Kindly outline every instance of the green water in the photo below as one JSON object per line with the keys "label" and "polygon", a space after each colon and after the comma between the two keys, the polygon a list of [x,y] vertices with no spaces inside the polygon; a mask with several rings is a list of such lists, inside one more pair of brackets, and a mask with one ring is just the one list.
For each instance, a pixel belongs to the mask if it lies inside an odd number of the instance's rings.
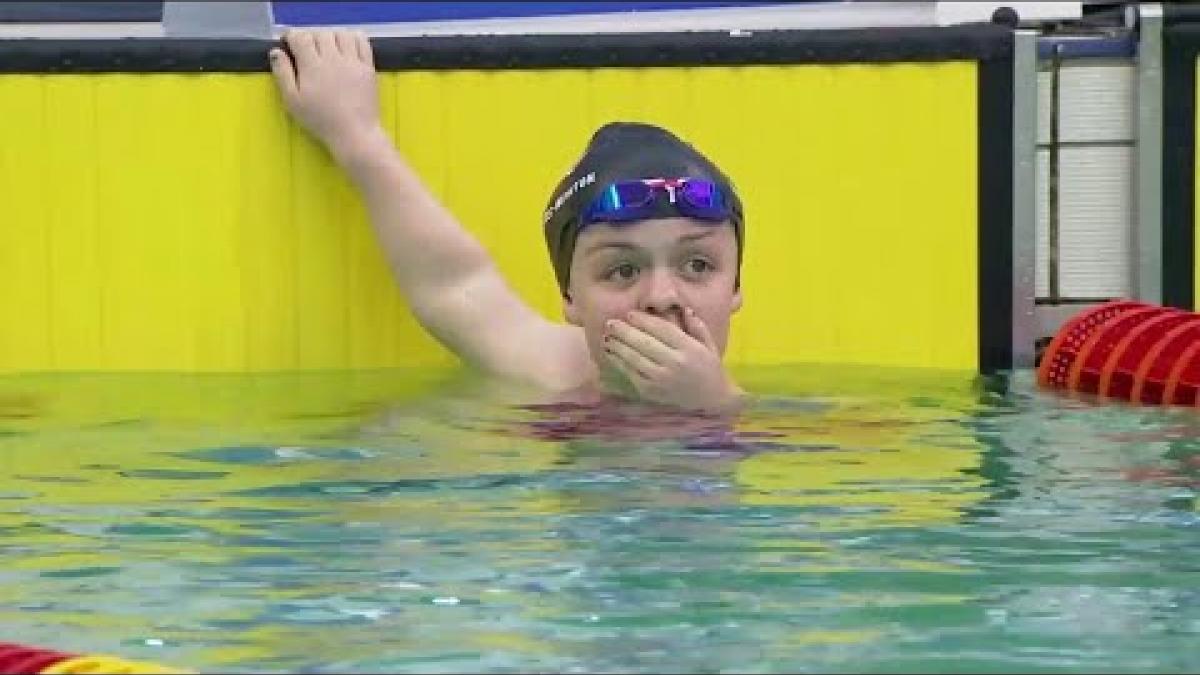
{"label": "green water", "polygon": [[1200,669],[1200,413],[1098,403],[1037,391],[1027,373],[984,381],[965,375],[795,367],[741,373],[759,401],[736,421],[545,407],[522,395],[499,396],[451,374],[418,372],[273,376],[28,376],[0,380],[0,639],[83,653],[101,652],[201,671],[282,672],[1195,672]]}

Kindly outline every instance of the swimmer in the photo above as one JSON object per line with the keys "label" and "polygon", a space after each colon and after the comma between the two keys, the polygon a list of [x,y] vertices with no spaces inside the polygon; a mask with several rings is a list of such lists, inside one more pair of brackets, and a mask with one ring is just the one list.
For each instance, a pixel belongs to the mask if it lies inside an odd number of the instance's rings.
{"label": "swimmer", "polygon": [[434,196],[390,140],[381,123],[372,47],[364,32],[342,30],[288,30],[282,47],[269,50],[271,68],[286,108],[328,151],[357,187],[400,290],[423,327],[462,360],[488,376],[550,392],[561,399],[593,403],[608,400],[636,400],[688,410],[722,413],[738,410],[746,397],[723,364],[732,315],[741,307],[740,269],[743,239],[743,209],[730,179],[697,149],[660,126],[616,121],[597,129],[580,158],[551,193],[541,218],[549,254],[561,294],[564,323],[548,320],[524,302],[508,284],[485,249]]}

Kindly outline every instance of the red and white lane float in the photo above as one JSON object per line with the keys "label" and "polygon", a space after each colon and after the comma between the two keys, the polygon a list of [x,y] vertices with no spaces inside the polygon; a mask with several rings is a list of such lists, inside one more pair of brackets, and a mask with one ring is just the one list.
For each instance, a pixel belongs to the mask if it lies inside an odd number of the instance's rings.
{"label": "red and white lane float", "polygon": [[1133,301],[1115,300],[1088,309],[1075,316],[1062,326],[1043,352],[1037,371],[1038,384],[1045,387],[1152,405],[1200,406],[1200,314],[1188,311]]}

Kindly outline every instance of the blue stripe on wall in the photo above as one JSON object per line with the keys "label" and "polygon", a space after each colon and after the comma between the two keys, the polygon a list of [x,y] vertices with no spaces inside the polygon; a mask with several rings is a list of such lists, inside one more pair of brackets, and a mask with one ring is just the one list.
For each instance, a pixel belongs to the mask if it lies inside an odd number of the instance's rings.
{"label": "blue stripe on wall", "polygon": [[297,26],[305,25],[432,21],[513,17],[527,17],[672,9],[693,9],[793,4],[776,2],[334,2],[278,1],[272,3],[276,23]]}

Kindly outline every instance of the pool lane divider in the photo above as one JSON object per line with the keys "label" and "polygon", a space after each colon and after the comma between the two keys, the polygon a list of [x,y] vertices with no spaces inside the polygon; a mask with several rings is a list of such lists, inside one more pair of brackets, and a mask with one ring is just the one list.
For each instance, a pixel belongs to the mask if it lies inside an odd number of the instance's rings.
{"label": "pool lane divider", "polygon": [[21,674],[99,674],[184,673],[189,672],[148,662],[131,661],[107,655],[85,654],[75,654],[14,643],[0,642],[0,675]]}
{"label": "pool lane divider", "polygon": [[1083,311],[1064,323],[1047,347],[1038,365],[1037,380],[1042,387],[1110,399],[1157,405],[1200,406],[1200,314],[1176,308],[1126,300],[1114,300]]}

